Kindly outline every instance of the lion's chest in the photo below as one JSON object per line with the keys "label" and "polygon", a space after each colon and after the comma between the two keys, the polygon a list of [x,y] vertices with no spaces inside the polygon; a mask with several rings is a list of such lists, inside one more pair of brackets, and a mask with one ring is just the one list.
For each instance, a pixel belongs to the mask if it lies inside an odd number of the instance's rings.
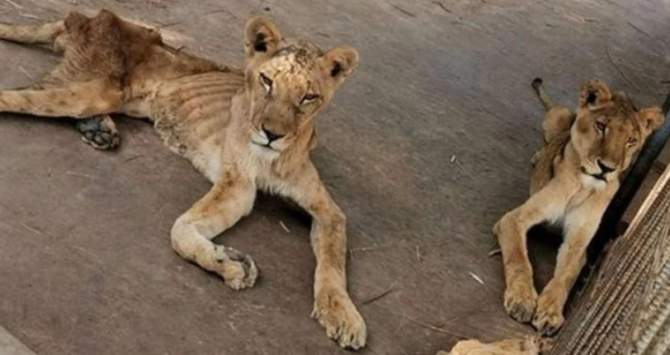
{"label": "lion's chest", "polygon": [[189,160],[197,169],[211,181],[214,181],[220,169],[221,157],[221,153],[223,149],[225,140],[225,131],[215,133],[199,141],[196,127],[180,125],[168,119],[157,119],[154,123],[155,130],[161,138],[166,146],[173,152]]}

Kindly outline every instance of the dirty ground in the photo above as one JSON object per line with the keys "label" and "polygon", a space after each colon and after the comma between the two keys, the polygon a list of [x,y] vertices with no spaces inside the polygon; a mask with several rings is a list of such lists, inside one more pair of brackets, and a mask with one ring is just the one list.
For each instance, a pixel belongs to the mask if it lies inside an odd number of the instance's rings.
{"label": "dirty ground", "polygon": [[[524,337],[532,331],[508,318],[502,309],[503,279],[499,256],[488,257],[495,244],[489,230],[498,217],[527,198],[529,159],[541,144],[540,121],[542,110],[528,85],[535,76],[542,76],[555,102],[574,104],[581,80],[598,76],[615,88],[630,93],[639,105],[661,103],[667,89],[669,48],[670,4],[660,0],[633,2],[624,0],[543,2],[470,0],[360,1],[254,0],[250,1],[120,0],[0,0],[0,22],[27,23],[60,19],[71,9],[91,13],[101,8],[163,28],[172,43],[198,55],[233,64],[242,63],[242,28],[249,15],[265,13],[273,18],[285,35],[304,36],[326,47],[347,43],[357,48],[363,58],[359,68],[338,93],[331,107],[319,116],[317,128],[321,144],[313,158],[332,194],[348,216],[350,245],[349,288],[369,326],[369,346],[362,354],[433,354],[467,337],[487,341]],[[119,121],[123,144],[117,152],[99,152],[82,143],[72,123],[0,114],[0,324],[38,354],[343,354],[311,318],[313,259],[308,239],[309,221],[282,201],[266,196],[258,199],[254,213],[222,237],[229,245],[253,255],[263,273],[256,288],[238,293],[170,251],[168,232],[174,220],[209,189],[209,183],[184,160],[164,149],[148,123],[129,120]],[[26,86],[57,61],[45,52],[0,42],[0,88]],[[534,242],[532,246],[538,288],[548,280],[553,268],[555,243]]]}

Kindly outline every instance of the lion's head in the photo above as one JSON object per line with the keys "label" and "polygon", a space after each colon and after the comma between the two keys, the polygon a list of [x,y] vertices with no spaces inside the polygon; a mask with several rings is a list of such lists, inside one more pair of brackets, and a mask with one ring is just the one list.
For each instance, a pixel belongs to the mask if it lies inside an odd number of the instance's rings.
{"label": "lion's head", "polygon": [[581,166],[581,172],[596,181],[609,182],[619,178],[620,174],[626,170],[648,136],[663,123],[664,118],[659,107],[650,107],[638,110],[624,94],[612,92],[607,85],[600,81],[594,79],[583,84],[580,91],[579,103],[577,109],[576,119],[571,129],[570,136],[579,157]]}
{"label": "lion's head", "polygon": [[252,124],[251,138],[253,143],[270,153],[282,152],[297,142],[311,139],[313,132],[312,120],[316,113],[330,102],[335,91],[348,75],[355,71],[359,58],[355,49],[347,46],[340,46],[324,53],[314,44],[306,40],[283,38],[273,23],[265,17],[257,17],[248,21],[245,30],[245,41],[246,63],[245,74],[247,95],[250,99],[250,117]]}

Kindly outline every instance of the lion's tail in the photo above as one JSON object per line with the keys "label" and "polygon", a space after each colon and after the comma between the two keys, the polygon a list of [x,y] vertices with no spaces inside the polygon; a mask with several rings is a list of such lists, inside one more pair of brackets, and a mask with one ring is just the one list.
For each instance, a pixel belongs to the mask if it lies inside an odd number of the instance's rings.
{"label": "lion's tail", "polygon": [[532,82],[532,86],[540,101],[544,107],[547,112],[551,110],[554,106],[552,102],[547,94],[544,90],[542,85],[544,81],[540,78],[535,78]]}

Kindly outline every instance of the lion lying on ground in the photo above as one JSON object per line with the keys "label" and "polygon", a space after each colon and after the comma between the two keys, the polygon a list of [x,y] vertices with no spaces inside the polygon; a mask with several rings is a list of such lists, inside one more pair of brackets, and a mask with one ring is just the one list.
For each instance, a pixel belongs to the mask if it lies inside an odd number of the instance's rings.
{"label": "lion lying on ground", "polygon": [[231,69],[181,52],[164,44],[156,31],[124,21],[108,11],[101,11],[95,18],[89,18],[74,12],[63,21],[31,26],[0,25],[0,38],[21,43],[44,45],[63,54],[62,62],[37,84],[27,89],[0,92],[0,112],[13,112],[56,118],[65,116],[79,119],[78,128],[87,142],[97,148],[111,148],[118,144],[118,134],[110,115],[115,113],[151,120],[169,148],[190,160],[214,185],[206,195],[176,221],[171,231],[172,246],[179,255],[222,277],[233,290],[253,287],[259,271],[250,256],[229,247],[213,244],[212,239],[232,226],[251,211],[258,190],[266,190],[293,199],[313,217],[311,239],[317,262],[314,291],[315,301],[313,315],[326,330],[327,334],[342,346],[357,349],[366,345],[366,325],[347,292],[345,267],[346,259],[345,216],[328,194],[308,153],[315,147],[314,116],[330,102],[336,90],[358,64],[358,54],[353,48],[341,46],[324,53],[308,40],[282,38],[272,21],[262,17],[252,19],[246,24],[244,45],[246,56],[245,70]]}
{"label": "lion lying on ground", "polygon": [[[571,288],[586,260],[586,248],[595,234],[605,210],[619,187],[620,179],[649,135],[662,124],[664,118],[659,107],[651,107],[637,110],[624,94],[612,92],[604,83],[598,80],[587,81],[581,88],[576,114],[563,107],[554,107],[541,86],[541,79],[536,79],[532,84],[547,111],[542,124],[545,146],[536,156],[531,178],[531,197],[522,205],[504,215],[495,225],[493,229],[502,250],[506,283],[504,306],[508,314],[518,321],[525,322],[531,321],[541,334],[550,335],[557,331],[564,322],[563,309]],[[564,240],[559,250],[554,276],[538,297],[533,284],[532,270],[526,247],[526,232],[533,226],[544,222],[559,225],[563,228]]]}

